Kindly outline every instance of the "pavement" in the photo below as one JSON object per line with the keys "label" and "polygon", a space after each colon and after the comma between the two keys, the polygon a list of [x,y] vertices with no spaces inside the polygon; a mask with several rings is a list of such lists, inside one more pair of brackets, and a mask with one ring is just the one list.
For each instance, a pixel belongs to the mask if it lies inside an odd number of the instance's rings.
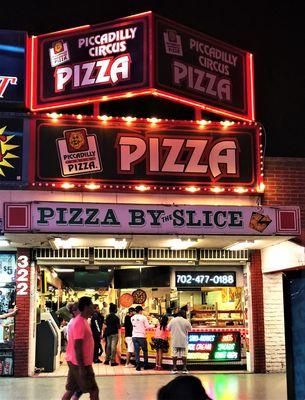
{"label": "pavement", "polygon": [[[217,373],[205,372],[195,375],[200,378],[209,396],[214,400],[287,400],[286,391],[286,379],[285,374],[259,374],[237,373]],[[97,377],[97,382],[100,389],[100,400],[156,400],[158,389],[176,377],[168,374],[158,375],[139,375],[112,376]],[[0,377],[0,400],[60,400],[64,390],[66,378],[62,377],[4,378]],[[90,399],[87,393],[80,398],[84,400]]]}

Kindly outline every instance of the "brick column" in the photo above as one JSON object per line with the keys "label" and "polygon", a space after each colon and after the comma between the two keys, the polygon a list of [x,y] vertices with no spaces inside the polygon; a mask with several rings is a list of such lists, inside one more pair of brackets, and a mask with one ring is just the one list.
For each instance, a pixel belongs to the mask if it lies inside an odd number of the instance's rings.
{"label": "brick column", "polygon": [[263,286],[263,278],[261,266],[261,254],[259,250],[257,250],[252,253],[251,259],[250,272],[251,289],[252,309],[253,344],[254,350],[254,372],[259,373],[264,373],[266,370],[265,347],[264,318]]}
{"label": "brick column", "polygon": [[29,347],[30,325],[30,253],[30,249],[17,249],[17,264],[16,287],[16,304],[18,308],[18,311],[15,318],[15,364],[14,373],[16,377],[28,376],[29,362]]}

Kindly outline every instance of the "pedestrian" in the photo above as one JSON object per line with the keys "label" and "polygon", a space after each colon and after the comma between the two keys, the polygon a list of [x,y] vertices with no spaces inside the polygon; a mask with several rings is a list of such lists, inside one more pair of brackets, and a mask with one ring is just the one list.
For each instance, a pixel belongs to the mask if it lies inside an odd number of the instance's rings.
{"label": "pedestrian", "polygon": [[104,301],[102,304],[103,308],[102,306],[101,313],[104,317],[105,319],[108,314],[108,304]]}
{"label": "pedestrian", "polygon": [[170,321],[168,325],[168,329],[171,333],[172,352],[173,366],[172,373],[177,374],[177,359],[181,358],[183,365],[182,373],[188,373],[186,362],[186,357],[188,341],[187,337],[188,333],[192,328],[190,322],[185,319],[185,311],[180,310],[177,314],[177,316]]}
{"label": "pedestrian", "polygon": [[103,329],[104,320],[104,316],[100,313],[99,306],[98,304],[94,304],[94,313],[91,319],[91,323],[90,323],[94,341],[94,353],[93,362],[96,363],[102,363],[102,362],[99,358],[99,357],[103,352],[101,341]]}
{"label": "pedestrian", "polygon": [[150,369],[148,363],[148,351],[146,335],[146,329],[151,328],[146,317],[147,316],[142,315],[143,310],[142,306],[136,306],[135,310],[136,314],[131,318],[131,322],[133,327],[132,336],[135,351],[136,369],[137,371],[141,371],[140,356],[140,349],[142,349],[144,358],[144,370]]}
{"label": "pedestrian", "polygon": [[80,312],[78,308],[78,302],[74,302],[76,303],[70,303],[68,309],[71,315],[71,318],[67,325],[66,334],[66,338],[68,342],[69,330],[71,325],[75,317],[80,314]]}
{"label": "pedestrian", "polygon": [[125,342],[127,347],[126,356],[126,363],[125,367],[128,368],[133,367],[133,366],[130,362],[131,357],[134,352],[134,347],[133,343],[132,334],[133,327],[131,321],[131,316],[132,318],[135,314],[135,308],[131,307],[128,311],[127,315],[126,315],[124,320],[125,336]]}
{"label": "pedestrian", "polygon": [[59,323],[63,322],[61,321],[63,320],[67,321],[67,323],[71,320],[72,316],[70,312],[71,307],[73,303],[70,302],[70,303],[67,302],[63,307],[59,308],[56,312],[57,317],[59,317]]}
{"label": "pedestrian", "polygon": [[156,352],[156,365],[154,369],[155,370],[162,370],[162,366],[163,354],[168,352],[169,346],[169,342],[168,340],[169,336],[169,332],[167,328],[168,321],[168,317],[164,314],[161,318],[160,322],[156,329],[154,337],[152,340],[152,348],[157,351]]}
{"label": "pedestrian", "polygon": [[188,399],[197,400],[211,400],[207,394],[201,382],[197,377],[191,375],[189,376],[179,376],[174,379],[168,383],[164,386],[158,391],[157,400],[184,400]]}
{"label": "pedestrian", "polygon": [[18,308],[16,307],[12,310],[14,311],[7,312],[9,313],[0,314],[0,319],[4,319],[15,316],[16,312],[17,314]]}
{"label": "pedestrian", "polygon": [[75,317],[70,325],[68,332],[67,359],[69,369],[67,378],[66,391],[61,400],[76,400],[75,392],[80,392],[85,393],[89,392],[90,396],[90,400],[99,400],[99,392],[92,366],[93,355],[94,351],[94,342],[91,330],[89,325],[87,319],[93,315],[94,309],[91,298],[84,296],[79,299],[78,307],[80,314]]}
{"label": "pedestrian", "polygon": [[106,358],[104,364],[114,366],[120,365],[116,361],[117,346],[119,338],[120,320],[116,314],[117,310],[117,306],[111,302],[109,308],[110,313],[107,316],[105,322],[106,327],[105,331],[106,341]]}

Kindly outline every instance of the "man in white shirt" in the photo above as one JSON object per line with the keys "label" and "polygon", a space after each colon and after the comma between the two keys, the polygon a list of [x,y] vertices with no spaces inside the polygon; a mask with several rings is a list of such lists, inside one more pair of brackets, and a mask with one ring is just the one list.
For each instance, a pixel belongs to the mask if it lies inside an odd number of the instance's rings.
{"label": "man in white shirt", "polygon": [[192,327],[189,321],[185,319],[185,311],[180,310],[175,318],[170,321],[168,325],[168,328],[171,333],[172,352],[173,360],[173,368],[172,373],[177,374],[177,359],[181,357],[183,364],[183,368],[182,373],[188,373],[186,365],[186,351],[188,343],[187,337],[188,333],[192,328]]}
{"label": "man in white shirt", "polygon": [[141,371],[140,358],[140,349],[142,349],[144,358],[144,369],[149,369],[148,362],[148,350],[146,336],[146,329],[151,328],[146,317],[147,316],[142,315],[143,310],[144,309],[140,306],[135,307],[136,314],[131,318],[131,322],[133,327],[132,334],[132,338],[134,346],[135,351],[136,369],[137,371]]}

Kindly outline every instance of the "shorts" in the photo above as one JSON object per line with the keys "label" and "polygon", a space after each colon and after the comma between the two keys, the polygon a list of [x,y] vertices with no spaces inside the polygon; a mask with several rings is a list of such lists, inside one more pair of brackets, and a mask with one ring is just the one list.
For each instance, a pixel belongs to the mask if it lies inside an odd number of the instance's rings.
{"label": "shorts", "polygon": [[127,352],[132,353],[134,353],[134,347],[132,337],[125,337],[125,341],[127,345]]}
{"label": "shorts", "polygon": [[167,353],[169,348],[169,345],[168,340],[166,340],[159,338],[153,338],[151,343],[150,344],[152,349],[155,350],[162,350],[162,352]]}
{"label": "shorts", "polygon": [[93,365],[82,367],[75,365],[68,361],[68,365],[69,369],[68,374],[66,386],[66,390],[71,392],[80,391],[84,393],[91,392],[98,389],[98,387],[95,379],[95,375],[92,366]]}
{"label": "shorts", "polygon": [[187,355],[186,348],[177,347],[173,347],[172,350],[172,356],[175,357],[179,358],[183,357],[187,357],[185,356]]}

